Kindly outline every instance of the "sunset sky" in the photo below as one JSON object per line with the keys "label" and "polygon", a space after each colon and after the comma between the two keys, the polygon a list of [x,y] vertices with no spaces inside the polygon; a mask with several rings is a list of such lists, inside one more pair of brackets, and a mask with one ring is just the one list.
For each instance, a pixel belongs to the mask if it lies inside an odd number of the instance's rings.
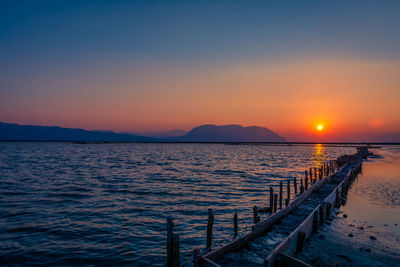
{"label": "sunset sky", "polygon": [[[0,122],[136,132],[187,129],[203,124],[240,124],[244,126],[256,125],[266,127],[293,141],[358,141],[377,134],[400,131],[400,1],[153,1],[4,1],[0,2]],[[316,130],[317,124],[323,124],[323,131]]]}

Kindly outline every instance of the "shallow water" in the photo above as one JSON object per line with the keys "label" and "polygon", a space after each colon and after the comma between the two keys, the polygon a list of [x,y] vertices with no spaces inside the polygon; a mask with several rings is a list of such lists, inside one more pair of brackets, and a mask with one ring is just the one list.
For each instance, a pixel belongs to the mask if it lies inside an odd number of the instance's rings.
{"label": "shallow water", "polygon": [[349,192],[348,197],[349,201],[343,208],[344,212],[350,214],[360,222],[365,222],[376,227],[383,227],[396,234],[400,237],[400,146],[385,146],[381,149],[376,149],[371,151],[380,157],[372,158],[363,163],[363,170],[354,183],[352,188]]}
{"label": "shallow water", "polygon": [[0,143],[0,263],[49,264],[99,264],[164,265],[166,252],[166,218],[173,217],[176,225],[175,232],[180,233],[182,260],[190,260],[193,247],[204,247],[206,238],[207,209],[212,208],[215,214],[214,233],[214,246],[233,237],[232,218],[235,211],[239,214],[240,233],[250,230],[253,206],[265,207],[269,203],[269,186],[277,186],[279,182],[296,177],[303,177],[304,170],[345,153],[355,153],[354,147],[328,147],[321,145],[275,146],[207,144],[81,144],[59,143]]}

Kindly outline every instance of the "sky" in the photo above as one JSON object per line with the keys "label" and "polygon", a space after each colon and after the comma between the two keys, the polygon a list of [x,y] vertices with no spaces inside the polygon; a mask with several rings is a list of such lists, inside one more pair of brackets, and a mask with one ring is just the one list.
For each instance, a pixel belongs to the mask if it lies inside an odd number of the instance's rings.
{"label": "sky", "polygon": [[[239,124],[245,126],[256,125],[266,127],[293,141],[359,141],[378,134],[400,131],[400,1],[294,1],[92,1],[88,0],[74,1],[14,1],[2,0],[0,4],[0,121],[4,122],[130,132],[166,131],[176,129],[188,130],[201,124]],[[322,131],[315,130],[318,124],[325,125]]]}

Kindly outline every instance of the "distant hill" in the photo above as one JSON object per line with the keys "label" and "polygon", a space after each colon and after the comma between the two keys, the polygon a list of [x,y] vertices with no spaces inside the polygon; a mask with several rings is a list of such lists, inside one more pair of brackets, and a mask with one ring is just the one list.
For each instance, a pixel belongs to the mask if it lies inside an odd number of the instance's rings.
{"label": "distant hill", "polygon": [[23,125],[8,123],[4,123],[0,122],[0,140],[3,141],[76,141],[99,142],[136,142],[157,141],[156,139],[148,137],[139,136],[128,134],[121,134],[110,131],[91,131],[82,129],[64,128],[56,126],[41,126]]}
{"label": "distant hill", "polygon": [[179,129],[175,129],[177,130],[173,130],[162,132],[146,132],[130,133],[127,134],[134,134],[142,136],[151,137],[155,138],[166,139],[178,137],[185,135],[187,132],[187,131]]}
{"label": "distant hill", "polygon": [[390,133],[382,134],[380,135],[370,139],[369,141],[371,142],[382,143],[400,143],[400,132],[392,132],[394,133]]}
{"label": "distant hill", "polygon": [[202,125],[204,126],[195,127],[189,132],[185,135],[177,139],[178,141],[189,142],[286,142],[286,139],[280,136],[274,132],[266,128],[257,126],[243,127],[239,125],[225,125],[221,126],[211,125]]}

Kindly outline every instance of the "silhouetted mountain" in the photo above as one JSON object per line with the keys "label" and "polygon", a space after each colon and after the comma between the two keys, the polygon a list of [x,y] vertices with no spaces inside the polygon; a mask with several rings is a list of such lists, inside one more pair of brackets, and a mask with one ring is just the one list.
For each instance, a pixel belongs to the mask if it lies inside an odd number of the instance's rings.
{"label": "silhouetted mountain", "polygon": [[394,132],[392,133],[388,133],[380,135],[376,137],[370,139],[369,142],[384,143],[400,143],[400,132]]}
{"label": "silhouetted mountain", "polygon": [[110,131],[92,131],[81,129],[64,128],[56,126],[41,126],[23,125],[0,122],[0,140],[5,141],[76,141],[99,142],[135,142],[156,141],[156,139],[152,138],[127,134],[121,134]]}
{"label": "silhouetted mountain", "polygon": [[163,139],[167,139],[171,138],[180,137],[186,134],[187,132],[187,131],[179,129],[174,130],[162,132],[146,132],[130,133],[127,134],[134,134],[142,136],[157,138]]}
{"label": "silhouetted mountain", "polygon": [[193,142],[284,142],[287,140],[270,130],[266,128],[254,126],[247,127],[243,127],[239,125],[226,125],[222,126],[210,125],[204,125],[192,129],[189,133],[177,139],[178,141]]}

